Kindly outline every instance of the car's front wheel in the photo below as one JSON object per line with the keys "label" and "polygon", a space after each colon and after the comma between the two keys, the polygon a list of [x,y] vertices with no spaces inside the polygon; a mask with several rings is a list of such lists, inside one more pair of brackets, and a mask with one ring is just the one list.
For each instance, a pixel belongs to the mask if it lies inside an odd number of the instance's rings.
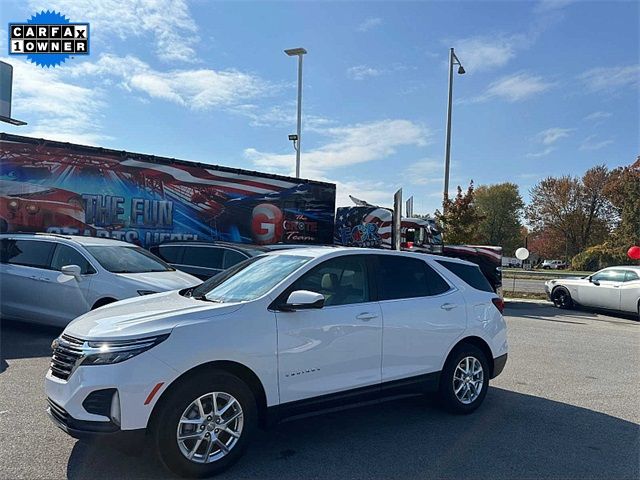
{"label": "car's front wheel", "polygon": [[255,399],[249,387],[239,378],[224,372],[214,372],[207,374],[198,374],[170,391],[159,412],[155,427],[156,442],[161,459],[168,468],[179,475],[199,478],[211,476],[221,472],[233,464],[242,454],[257,424],[257,412]]}
{"label": "car's front wheel", "polygon": [[450,356],[441,374],[439,393],[441,402],[446,409],[454,413],[465,414],[473,412],[480,406],[486,395],[489,383],[490,372],[486,357],[480,349],[472,345],[466,344],[457,348]]}
{"label": "car's front wheel", "polygon": [[562,287],[557,287],[552,291],[551,299],[553,303],[557,308],[564,309],[570,309],[573,305],[573,301],[570,294],[566,288]]}

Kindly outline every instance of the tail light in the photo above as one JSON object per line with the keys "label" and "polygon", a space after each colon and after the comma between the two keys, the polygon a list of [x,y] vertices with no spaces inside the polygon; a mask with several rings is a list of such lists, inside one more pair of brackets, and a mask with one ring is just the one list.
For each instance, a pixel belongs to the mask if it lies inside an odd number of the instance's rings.
{"label": "tail light", "polygon": [[499,298],[495,297],[497,298],[492,298],[492,302],[499,311],[502,314],[504,310],[504,305],[505,307],[504,300],[501,298]]}

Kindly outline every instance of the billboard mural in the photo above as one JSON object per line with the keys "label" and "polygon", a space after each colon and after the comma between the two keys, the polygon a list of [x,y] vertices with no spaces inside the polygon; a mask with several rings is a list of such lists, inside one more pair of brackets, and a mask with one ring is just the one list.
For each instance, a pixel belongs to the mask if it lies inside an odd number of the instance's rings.
{"label": "billboard mural", "polygon": [[43,141],[0,133],[0,232],[43,232],[110,237],[149,247],[170,240],[220,240],[248,243],[304,243],[327,244],[332,242],[335,204],[335,185],[254,172],[60,143]]}

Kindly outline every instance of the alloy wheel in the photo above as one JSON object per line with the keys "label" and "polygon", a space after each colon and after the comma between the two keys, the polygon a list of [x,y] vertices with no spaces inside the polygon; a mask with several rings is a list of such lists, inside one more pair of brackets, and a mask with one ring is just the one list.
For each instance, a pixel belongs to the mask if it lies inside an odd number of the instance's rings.
{"label": "alloy wheel", "polygon": [[212,392],[201,396],[193,401],[183,412],[179,421],[176,434],[177,442],[181,453],[190,461],[203,464],[215,462],[226,456],[237,443],[242,433],[244,418],[241,404],[231,395],[224,392]]}
{"label": "alloy wheel", "polygon": [[484,372],[481,362],[476,358],[472,356],[466,356],[459,362],[454,371],[453,378],[453,385],[454,393],[459,401],[466,405],[473,403],[479,396],[482,390],[484,382]]}

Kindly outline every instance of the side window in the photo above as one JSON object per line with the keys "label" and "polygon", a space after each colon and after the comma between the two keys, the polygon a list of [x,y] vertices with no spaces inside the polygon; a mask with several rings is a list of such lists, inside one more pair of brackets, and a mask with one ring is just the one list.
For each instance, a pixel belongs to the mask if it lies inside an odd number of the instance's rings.
{"label": "side window", "polygon": [[640,279],[640,278],[637,273],[633,271],[628,270],[626,271],[625,282],[627,282],[632,281]]}
{"label": "side window", "polygon": [[427,279],[428,272],[426,263],[421,260],[407,257],[387,255],[377,255],[379,266],[377,273],[378,282],[380,289],[380,300],[389,300],[429,296],[431,294]]}
{"label": "side window", "polygon": [[231,267],[239,263],[247,258],[246,256],[234,250],[229,249],[225,249],[223,257],[223,264],[222,268],[226,270],[226,269]]}
{"label": "side window", "polygon": [[[5,263],[35,267],[49,269],[49,260],[55,245],[54,243],[45,241],[19,240],[3,239],[2,254],[2,261]],[[6,247],[4,241],[6,241]]]}
{"label": "side window", "polygon": [[592,280],[602,281],[623,282],[625,281],[625,271],[619,270],[605,270],[595,274],[592,278]]}
{"label": "side window", "polygon": [[183,248],[184,247],[178,246],[169,245],[163,246],[161,245],[157,247],[157,251],[151,251],[155,254],[164,260],[169,263],[182,263],[180,258]]}
{"label": "side window", "polygon": [[51,269],[60,271],[63,266],[70,265],[76,265],[80,266],[82,274],[96,273],[94,269],[83,255],[73,248],[62,244],[58,244],[54,253],[51,263]]}
{"label": "side window", "polygon": [[222,269],[222,264],[223,250],[215,247],[193,246],[186,246],[184,250],[183,258],[181,262],[182,264],[207,268],[218,269]]}
{"label": "side window", "polygon": [[425,263],[426,271],[426,275],[427,283],[429,287],[431,295],[439,295],[448,291],[451,289],[450,285],[431,267]]}
{"label": "side window", "polygon": [[437,260],[435,261],[450,271],[470,286],[478,290],[489,292],[493,292],[491,285],[481,271],[477,265],[470,265],[449,261]]}
{"label": "side window", "polygon": [[293,290],[307,290],[319,293],[325,296],[325,306],[331,306],[361,303],[370,301],[369,288],[364,255],[355,255],[335,258],[328,260],[317,266],[296,281],[293,286]]}

